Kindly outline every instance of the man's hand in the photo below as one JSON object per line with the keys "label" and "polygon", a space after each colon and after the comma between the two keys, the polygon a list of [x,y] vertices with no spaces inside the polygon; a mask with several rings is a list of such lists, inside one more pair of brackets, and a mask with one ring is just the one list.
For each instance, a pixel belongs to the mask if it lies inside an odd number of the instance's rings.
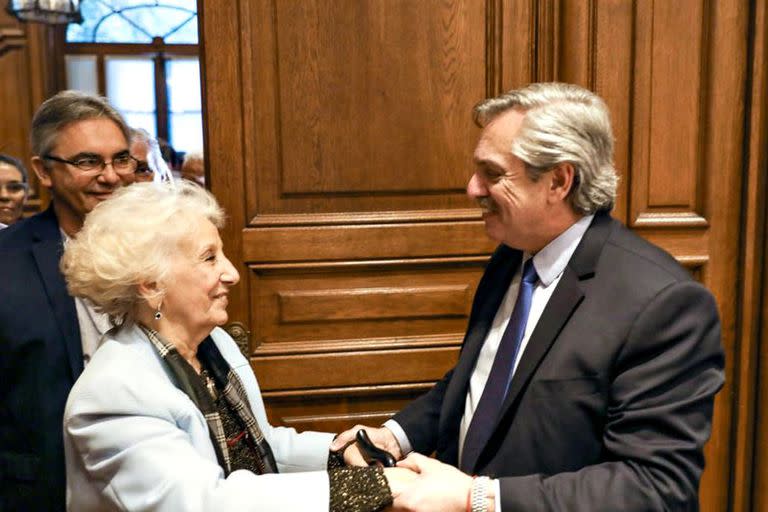
{"label": "man's hand", "polygon": [[419,473],[418,478],[409,486],[394,496],[393,510],[402,511],[437,512],[464,512],[473,481],[471,476],[463,473],[454,467],[416,453],[412,453],[402,461],[398,462],[398,467],[407,468]]}
{"label": "man's hand", "polygon": [[344,458],[346,464],[352,466],[367,466],[356,443],[354,443],[356,432],[361,429],[365,430],[374,445],[389,452],[399,461],[402,457],[401,449],[398,442],[390,430],[385,427],[376,428],[359,425],[356,426],[338,435],[330,447],[331,451],[338,451],[348,445],[343,454]]}
{"label": "man's hand", "polygon": [[413,485],[418,476],[418,474],[406,468],[383,468],[384,475],[387,480],[392,495],[395,499],[406,489]]}

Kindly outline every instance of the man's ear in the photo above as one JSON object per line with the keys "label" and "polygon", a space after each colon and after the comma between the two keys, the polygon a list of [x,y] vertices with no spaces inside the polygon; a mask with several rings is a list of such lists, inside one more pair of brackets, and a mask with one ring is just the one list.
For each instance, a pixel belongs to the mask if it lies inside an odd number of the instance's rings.
{"label": "man's ear", "polygon": [[560,201],[565,199],[569,194],[574,186],[576,178],[576,171],[572,164],[568,162],[563,162],[552,168],[551,173],[550,194],[553,199]]}
{"label": "man's ear", "polygon": [[43,186],[47,188],[52,188],[52,181],[50,175],[50,170],[46,168],[42,159],[38,155],[31,158],[32,167],[38,179],[39,183]]}

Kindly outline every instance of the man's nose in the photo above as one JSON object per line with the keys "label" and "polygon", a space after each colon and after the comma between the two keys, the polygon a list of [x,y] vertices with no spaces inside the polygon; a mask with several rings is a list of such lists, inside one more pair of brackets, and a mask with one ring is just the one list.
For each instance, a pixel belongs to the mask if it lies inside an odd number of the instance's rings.
{"label": "man's nose", "polygon": [[111,162],[108,163],[107,162],[99,175],[97,179],[102,182],[115,184],[120,180],[120,177],[115,170]]}
{"label": "man's nose", "polygon": [[478,173],[474,173],[470,179],[467,185],[466,190],[467,195],[471,198],[475,198],[487,196],[487,190],[482,180],[478,175]]}

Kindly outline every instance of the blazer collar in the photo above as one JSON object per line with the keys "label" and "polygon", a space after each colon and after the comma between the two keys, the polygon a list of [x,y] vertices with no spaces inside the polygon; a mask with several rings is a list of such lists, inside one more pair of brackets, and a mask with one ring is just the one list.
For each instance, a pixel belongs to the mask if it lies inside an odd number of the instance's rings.
{"label": "blazer collar", "polygon": [[616,221],[611,218],[609,212],[598,212],[584,235],[570,260],[556,289],[546,306],[533,332],[513,377],[497,421],[496,429],[484,451],[477,460],[466,465],[473,470],[489,448],[495,444],[494,438],[500,434],[499,424],[508,424],[510,420],[509,414],[513,414],[514,408],[534,373],[562,330],[566,327],[568,320],[586,295],[580,282],[594,276],[596,267],[604,246]]}
{"label": "blazer collar", "polygon": [[79,327],[74,299],[68,293],[64,279],[59,269],[59,264],[63,249],[61,234],[58,222],[51,206],[44,212],[38,215],[30,228],[33,240],[32,253],[39,272],[52,309],[66,346],[68,358],[73,380],[77,378],[83,369],[83,358]]}
{"label": "blazer collar", "polygon": [[464,409],[465,399],[470,378],[480,351],[491,326],[495,315],[509,287],[510,283],[521,263],[523,252],[501,245],[495,251],[478,286],[465,337],[463,342],[459,359],[455,367],[443,401],[439,439],[441,443],[445,442],[445,449],[449,448],[448,443],[458,443],[458,428]]}

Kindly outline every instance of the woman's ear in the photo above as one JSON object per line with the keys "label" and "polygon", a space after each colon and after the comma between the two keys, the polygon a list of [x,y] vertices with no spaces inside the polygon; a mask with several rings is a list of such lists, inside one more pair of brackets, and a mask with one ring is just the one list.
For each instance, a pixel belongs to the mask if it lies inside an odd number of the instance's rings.
{"label": "woman's ear", "polygon": [[156,281],[144,282],[138,284],[138,294],[151,308],[156,308],[158,303],[161,301],[163,293]]}

